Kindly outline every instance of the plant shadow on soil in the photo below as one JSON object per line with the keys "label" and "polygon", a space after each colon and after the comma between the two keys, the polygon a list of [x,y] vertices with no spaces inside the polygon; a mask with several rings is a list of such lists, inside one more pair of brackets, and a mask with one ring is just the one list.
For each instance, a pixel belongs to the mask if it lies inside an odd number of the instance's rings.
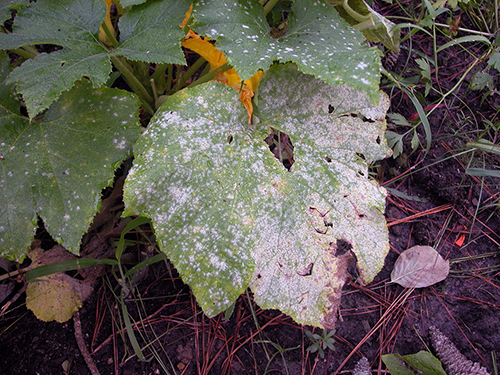
{"label": "plant shadow on soil", "polygon": [[[459,158],[446,158],[465,145],[455,138],[450,144],[448,136],[456,120],[449,112],[439,109],[430,118],[434,140],[429,152],[424,158],[420,150],[411,155],[404,164],[390,159],[379,163],[385,171],[384,181],[403,174],[412,166],[417,166],[413,172],[390,187],[418,200],[412,200],[392,195],[387,200],[386,215],[389,227],[391,250],[385,261],[385,267],[371,284],[364,287],[352,282],[345,286],[341,307],[341,320],[337,325],[335,351],[327,350],[324,358],[305,350],[310,344],[303,330],[313,328],[300,326],[278,311],[263,310],[254,305],[250,295],[242,295],[238,300],[231,318],[225,322],[223,314],[209,320],[204,316],[190,292],[166,261],[149,267],[137,287],[140,302],[132,295],[126,301],[132,319],[145,322],[135,327],[140,343],[152,343],[144,352],[152,361],[143,363],[137,359],[125,334],[119,333],[120,309],[107,282],[102,280],[80,311],[84,339],[101,374],[264,374],[266,370],[268,374],[329,374],[352,369],[361,356],[367,356],[374,372],[383,368],[379,355],[389,353],[412,354],[429,347],[427,332],[429,326],[434,325],[446,335],[466,357],[493,371],[493,356],[500,357],[500,288],[498,283],[500,230],[499,214],[494,209],[476,210],[488,193],[474,177],[465,175],[465,169]],[[91,374],[76,344],[73,323],[40,322],[25,308],[24,297],[20,297],[0,318],[0,373],[5,375],[24,374],[64,374],[63,363],[70,363],[68,374],[81,375]],[[431,287],[414,290],[404,298],[405,288],[389,283],[392,267],[399,253],[414,245],[432,245],[451,263],[451,275],[442,282]],[[470,117],[494,119],[495,108],[500,107],[498,96],[481,102],[481,94],[471,95],[463,88],[459,95],[471,98],[461,110],[475,108]],[[444,64],[454,68],[441,68],[440,74],[448,78],[463,68],[463,52],[457,47],[447,58],[458,62]],[[403,114],[408,119],[414,110],[409,99],[398,97],[388,112]],[[486,180],[484,185],[498,201],[498,180]],[[396,64],[404,65],[409,59],[402,51]],[[474,125],[465,123],[463,131],[475,132]],[[499,164],[499,158],[489,157],[491,166]],[[465,234],[465,243],[457,242]],[[378,327],[372,335],[369,330]],[[422,131],[420,139],[426,139]]]}

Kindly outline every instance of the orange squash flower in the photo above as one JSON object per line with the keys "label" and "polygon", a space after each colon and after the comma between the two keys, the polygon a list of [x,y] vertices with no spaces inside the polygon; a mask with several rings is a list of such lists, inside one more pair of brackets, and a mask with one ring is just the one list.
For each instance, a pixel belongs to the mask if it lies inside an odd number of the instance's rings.
{"label": "orange squash flower", "polygon": [[[112,0],[104,0],[104,1],[106,5],[106,14],[105,23],[108,28],[112,33],[115,38],[116,36],[116,31],[115,31],[111,21],[110,12],[111,10]],[[112,42],[109,39],[104,30],[102,26],[100,26],[99,40],[103,43],[108,46],[112,46]]]}
{"label": "orange squash flower", "polygon": [[[249,79],[242,81],[235,69],[232,68],[222,73],[216,73],[214,79],[236,89],[240,94],[240,99],[247,111],[250,124],[253,112],[252,97],[253,97],[263,73],[262,71],[258,71]],[[195,52],[205,59],[210,65],[210,71],[217,69],[228,62],[223,53],[220,51],[211,43],[209,38],[202,38],[191,30],[190,30],[183,41],[182,46]],[[186,17],[182,24],[184,27],[192,11],[191,7],[190,10],[186,13]]]}

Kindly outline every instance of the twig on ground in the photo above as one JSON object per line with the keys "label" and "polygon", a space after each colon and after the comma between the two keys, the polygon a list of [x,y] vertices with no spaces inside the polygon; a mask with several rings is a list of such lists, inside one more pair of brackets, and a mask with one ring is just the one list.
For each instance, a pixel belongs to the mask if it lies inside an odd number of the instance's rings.
{"label": "twig on ground", "polygon": [[83,336],[80,318],[78,313],[80,312],[76,311],[73,317],[75,333],[75,337],[79,348],[82,355],[92,375],[101,375],[87,348],[84,341]]}

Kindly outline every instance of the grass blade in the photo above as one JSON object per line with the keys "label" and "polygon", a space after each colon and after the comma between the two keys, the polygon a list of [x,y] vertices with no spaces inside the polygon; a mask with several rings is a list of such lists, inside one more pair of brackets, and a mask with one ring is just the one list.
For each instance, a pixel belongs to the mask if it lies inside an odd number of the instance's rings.
{"label": "grass blade", "polygon": [[99,264],[113,265],[117,265],[119,261],[112,259],[105,259],[83,258],[78,259],[72,259],[45,265],[29,270],[26,274],[26,282],[36,282],[38,278],[60,272],[64,272],[69,271],[76,270],[93,266]]}

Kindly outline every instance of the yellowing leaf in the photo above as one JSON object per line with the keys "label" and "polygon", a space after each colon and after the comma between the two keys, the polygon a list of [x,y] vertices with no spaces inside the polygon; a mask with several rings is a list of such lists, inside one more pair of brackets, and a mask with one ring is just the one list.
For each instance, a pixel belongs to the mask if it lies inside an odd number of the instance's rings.
{"label": "yellowing leaf", "polygon": [[449,270],[449,260],[444,260],[436,250],[429,246],[415,246],[402,252],[396,261],[391,276],[391,281],[397,283],[406,288],[412,287],[421,288],[433,285],[443,280],[448,276]]}
{"label": "yellowing leaf", "polygon": [[[48,322],[54,320],[61,323],[68,321],[90,295],[93,291],[92,282],[90,280],[79,280],[71,277],[64,273],[56,273],[40,278],[38,282],[29,283],[26,290],[27,308],[31,310],[36,316],[40,320]],[[56,246],[49,251],[44,251],[38,247],[28,253],[29,257],[33,260],[32,266],[37,266],[49,264],[64,260],[76,258],[61,246]]]}
{"label": "yellowing leaf", "polygon": [[[248,113],[250,123],[253,112],[253,106],[251,101],[258,86],[259,81],[262,76],[263,72],[261,71],[256,72],[252,77],[246,80],[241,83],[241,79],[235,69],[232,68],[220,74],[215,74],[215,80],[223,83],[236,89],[240,94],[240,101],[242,102]],[[210,65],[210,70],[212,71],[227,63],[227,60],[223,53],[220,51],[211,43],[209,38],[202,39],[199,35],[190,30],[186,36],[186,38],[182,44],[182,46],[195,52],[205,59]]]}
{"label": "yellowing leaf", "polygon": [[65,322],[72,318],[73,314],[81,307],[83,302],[91,293],[93,289],[92,287],[63,273],[46,276],[40,281],[28,284],[26,292],[27,296],[27,308],[31,310],[40,320],[48,322],[54,320],[61,323]]}

